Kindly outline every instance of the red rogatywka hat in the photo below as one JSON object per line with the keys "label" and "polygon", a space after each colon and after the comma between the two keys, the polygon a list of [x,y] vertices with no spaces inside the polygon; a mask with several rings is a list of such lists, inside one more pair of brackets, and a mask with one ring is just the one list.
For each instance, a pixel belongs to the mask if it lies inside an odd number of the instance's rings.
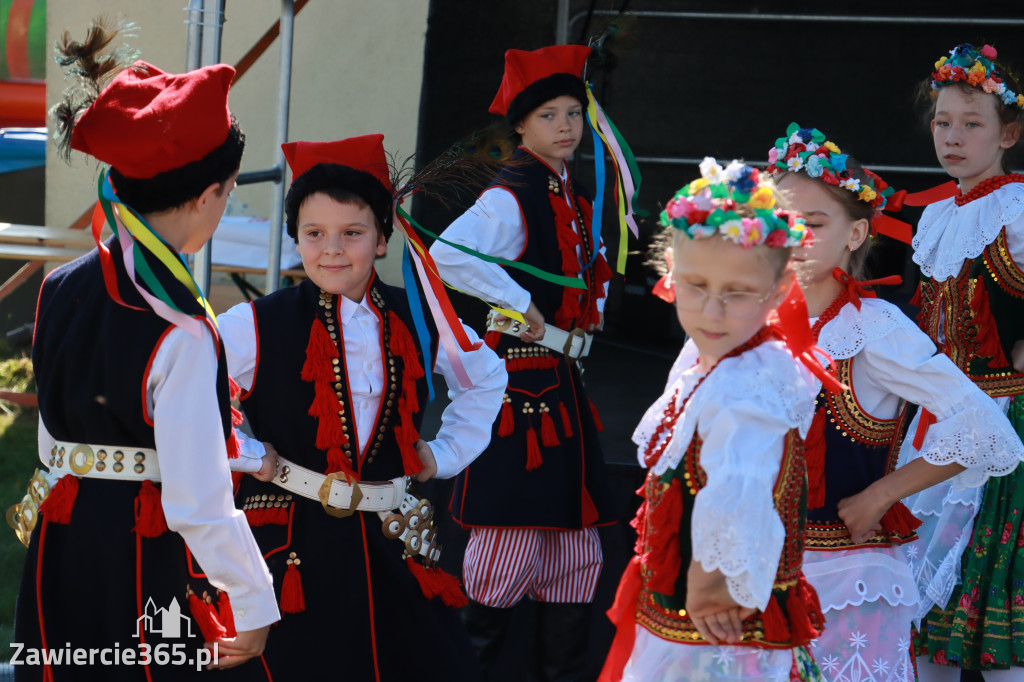
{"label": "red rogatywka hat", "polygon": [[83,113],[73,127],[71,148],[86,153],[108,164],[128,178],[146,179],[202,159],[227,139],[231,121],[227,100],[235,69],[225,64],[211,65],[182,74],[165,73],[158,68],[140,60],[118,74]]}
{"label": "red rogatywka hat", "polygon": [[346,166],[368,173],[380,181],[390,193],[393,189],[389,166],[383,145],[384,136],[380,134],[371,134],[327,142],[311,142],[301,141],[282,144],[282,148],[292,173],[293,181],[318,163],[331,163]]}
{"label": "red rogatywka hat", "polygon": [[500,115],[507,115],[512,102],[530,86],[539,81],[557,74],[566,74],[580,80],[587,60],[591,54],[591,48],[579,45],[554,45],[530,51],[510,49],[505,52],[505,68],[501,85],[489,108],[489,112]]}

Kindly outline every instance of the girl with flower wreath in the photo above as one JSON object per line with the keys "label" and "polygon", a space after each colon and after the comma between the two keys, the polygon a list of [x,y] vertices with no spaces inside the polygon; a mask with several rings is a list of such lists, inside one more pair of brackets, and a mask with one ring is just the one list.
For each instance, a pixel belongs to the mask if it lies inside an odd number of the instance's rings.
{"label": "girl with flower wreath", "polygon": [[[955,196],[926,207],[913,240],[913,260],[921,267],[922,279],[915,300],[920,305],[919,324],[945,354],[1006,412],[1017,433],[1024,435],[1024,276],[1024,175],[1007,173],[1006,153],[1018,144],[1024,122],[1024,95],[1019,84],[998,61],[994,47],[962,44],[937,61],[922,89],[930,104],[933,143],[940,165],[960,184]],[[913,512],[932,517],[926,540],[925,596],[935,604],[920,627],[919,653],[928,656],[919,666],[922,680],[958,680],[959,669],[983,670],[986,680],[1020,679],[1024,665],[1024,465],[967,493],[946,486],[924,491],[907,501]],[[927,426],[935,417],[925,412],[919,419]]]}
{"label": "girl with flower wreath", "polygon": [[[1024,448],[1000,409],[895,306],[876,297],[866,286],[899,282],[898,276],[869,282],[861,281],[873,231],[908,239],[910,226],[880,213],[932,198],[895,192],[879,177],[836,146],[821,131],[792,124],[769,152],[770,171],[814,235],[814,244],[797,250],[794,259],[805,293],[815,341],[836,362],[837,376],[847,387],[841,394],[820,391],[806,451],[809,485],[804,571],[819,597],[828,628],[814,643],[814,655],[826,680],[915,680],[910,644],[911,628],[920,600],[912,564],[917,552],[915,528],[920,524],[899,500],[954,475],[953,488],[970,490],[984,484],[989,477],[1010,473],[1024,457]],[[905,431],[908,401],[925,407],[936,419],[922,439],[906,443],[918,457],[897,470],[897,458]]]}
{"label": "girl with flower wreath", "polygon": [[618,630],[599,680],[821,680],[808,646],[821,632],[823,619],[816,594],[801,571],[806,492],[804,441],[813,420],[815,395],[821,382],[837,391],[842,386],[820,365],[808,326],[804,300],[789,263],[792,250],[812,239],[801,218],[786,208],[771,179],[736,161],[723,168],[709,157],[701,165],[701,177],[680,189],[661,214],[668,271],[655,293],[674,300],[678,318],[689,338],[671,369],[664,393],[647,411],[634,434],[640,464],[650,470],[640,493],[644,499],[633,524],[638,533],[635,554],[622,577],[610,616]]}

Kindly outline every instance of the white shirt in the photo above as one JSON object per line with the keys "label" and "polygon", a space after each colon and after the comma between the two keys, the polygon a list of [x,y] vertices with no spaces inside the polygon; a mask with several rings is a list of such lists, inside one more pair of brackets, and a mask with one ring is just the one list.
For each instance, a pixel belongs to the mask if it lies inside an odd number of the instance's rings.
{"label": "white shirt", "polygon": [[[489,444],[492,424],[499,411],[507,380],[504,362],[487,346],[483,345],[475,351],[458,353],[474,387],[470,389],[461,389],[443,346],[439,346],[433,371],[445,377],[451,402],[442,414],[442,426],[434,440],[428,442],[437,464],[437,478],[451,478],[468,466]],[[342,325],[346,367],[349,381],[351,405],[347,407],[354,416],[360,451],[365,450],[372,435],[384,387],[384,360],[380,351],[381,325],[365,297],[358,303],[341,296],[338,315]],[[257,368],[258,352],[256,327],[251,304],[242,303],[217,317],[227,353],[229,373],[244,390],[250,390]],[[463,327],[472,343],[479,339],[471,329]],[[287,457],[288,453],[281,450],[281,455]]]}
{"label": "white shirt", "polygon": [[[221,415],[216,393],[217,364],[212,334],[203,324],[200,339],[179,328],[172,329],[159,343],[148,377],[146,394],[147,410],[152,417],[161,484],[161,502],[169,530],[180,534],[214,586],[229,593],[237,630],[244,631],[256,629],[278,621],[280,616],[270,575],[243,513],[235,508]],[[53,438],[39,419],[39,458],[47,465]],[[243,446],[243,454],[258,463],[259,459]]]}
{"label": "white shirt", "polygon": [[[448,227],[442,235],[445,239],[485,254],[514,261],[521,256],[526,246],[526,231],[525,220],[516,198],[507,188],[493,187],[483,192],[474,204]],[[516,283],[502,266],[484,261],[437,240],[430,248],[430,253],[446,282],[458,289],[466,291],[500,307],[524,313],[531,303],[531,293]],[[569,174],[563,165],[561,176],[562,189],[561,194],[566,204],[572,206],[565,189]],[[603,312],[609,284],[604,283],[605,295],[597,300],[598,310]],[[579,226],[573,220],[573,229],[579,234]],[[577,248],[581,268],[585,265]],[[603,239],[600,248],[602,255],[605,250]]]}

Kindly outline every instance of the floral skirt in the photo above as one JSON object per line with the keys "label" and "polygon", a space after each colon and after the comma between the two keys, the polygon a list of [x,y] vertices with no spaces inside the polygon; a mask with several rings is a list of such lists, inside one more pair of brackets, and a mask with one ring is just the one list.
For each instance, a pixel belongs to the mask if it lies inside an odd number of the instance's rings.
{"label": "floral skirt", "polygon": [[[971,540],[962,558],[961,579],[945,609],[935,608],[928,614],[918,636],[918,653],[926,654],[933,663],[973,670],[995,670],[1024,665],[1024,463],[1004,477],[990,479],[985,485]],[[1018,434],[1024,435],[1024,401],[1014,399],[1007,414]]]}

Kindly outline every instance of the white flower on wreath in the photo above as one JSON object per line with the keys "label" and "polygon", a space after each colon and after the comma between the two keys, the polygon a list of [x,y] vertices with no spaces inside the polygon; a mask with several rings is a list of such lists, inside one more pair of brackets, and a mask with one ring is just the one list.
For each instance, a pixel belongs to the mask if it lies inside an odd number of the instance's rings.
{"label": "white flower on wreath", "polygon": [[723,169],[713,157],[705,157],[699,166],[702,177],[712,184],[720,184],[723,180]]}
{"label": "white flower on wreath", "polygon": [[723,175],[724,180],[728,182],[734,182],[738,180],[744,166],[745,165],[736,160],[734,160],[728,164],[724,170]]}
{"label": "white flower on wreath", "polygon": [[840,182],[840,184],[843,188],[854,191],[859,191],[860,187],[860,180],[856,178],[851,177],[845,179]]}
{"label": "white flower on wreath", "polygon": [[798,155],[796,155],[787,160],[787,166],[789,170],[795,172],[801,170],[804,166],[804,161],[802,157]]}

